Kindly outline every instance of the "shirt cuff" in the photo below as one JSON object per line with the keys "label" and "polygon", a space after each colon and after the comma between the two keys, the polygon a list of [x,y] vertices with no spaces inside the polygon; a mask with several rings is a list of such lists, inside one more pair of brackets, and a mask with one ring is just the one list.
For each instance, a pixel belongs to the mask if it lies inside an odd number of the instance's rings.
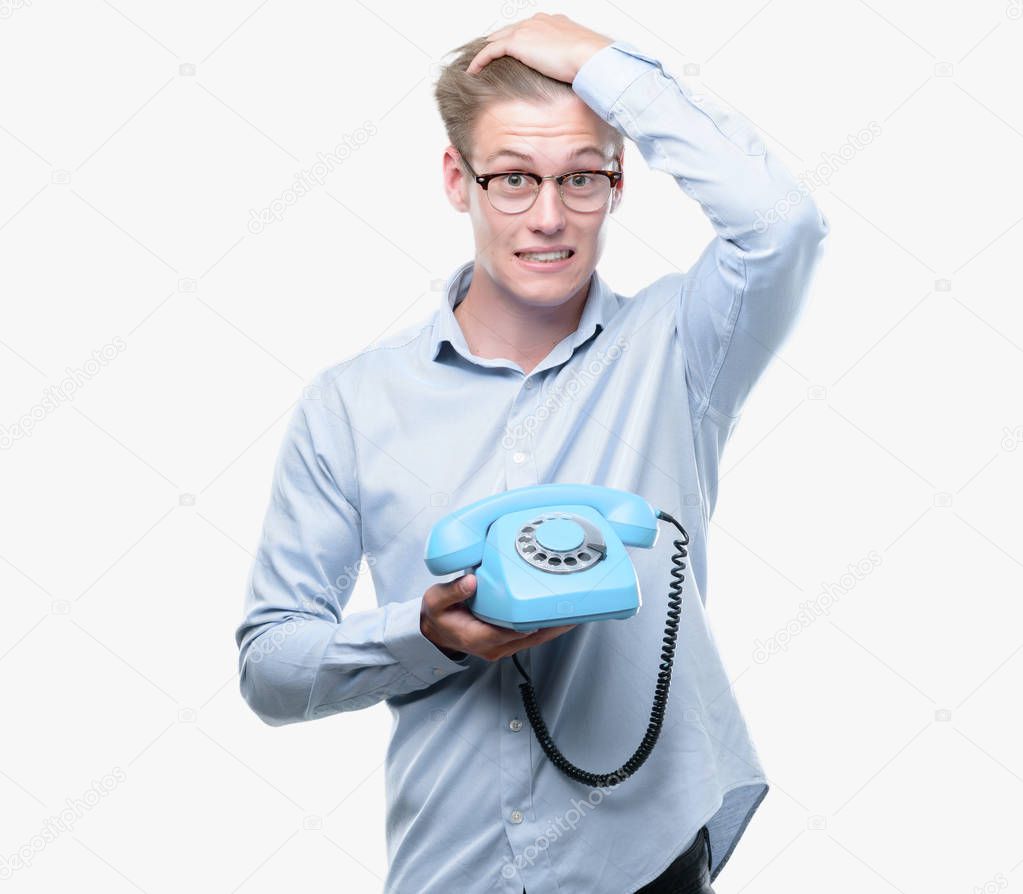
{"label": "shirt cuff", "polygon": [[390,604],[386,617],[383,636],[384,645],[401,665],[410,673],[428,685],[446,676],[468,667],[470,655],[458,660],[451,659],[423,634],[420,621],[423,596],[411,600]]}
{"label": "shirt cuff", "polygon": [[606,121],[610,121],[612,108],[633,82],[655,68],[660,68],[659,61],[642,53],[631,43],[621,40],[617,40],[597,51],[581,66],[572,82],[572,88],[581,99]]}

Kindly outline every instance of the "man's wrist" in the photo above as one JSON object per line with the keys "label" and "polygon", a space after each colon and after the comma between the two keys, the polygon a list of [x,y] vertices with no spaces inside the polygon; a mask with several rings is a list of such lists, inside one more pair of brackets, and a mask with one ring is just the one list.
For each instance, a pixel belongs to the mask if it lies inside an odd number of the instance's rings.
{"label": "man's wrist", "polygon": [[575,68],[576,72],[572,80],[574,80],[582,66],[601,50],[614,43],[614,39],[599,34],[593,41],[587,43],[580,51]]}
{"label": "man's wrist", "polygon": [[423,636],[448,658],[455,661],[459,661],[467,657],[467,653],[449,649],[436,642],[428,631],[425,615],[420,615],[420,629]]}

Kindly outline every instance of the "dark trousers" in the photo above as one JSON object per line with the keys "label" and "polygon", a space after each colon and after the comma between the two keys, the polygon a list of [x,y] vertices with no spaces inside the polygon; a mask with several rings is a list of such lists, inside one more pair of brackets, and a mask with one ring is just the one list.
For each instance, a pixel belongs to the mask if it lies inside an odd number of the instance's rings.
{"label": "dark trousers", "polygon": [[638,890],[633,894],[714,894],[710,881],[711,854],[707,829],[702,827],[693,844],[673,861],[662,874]]}

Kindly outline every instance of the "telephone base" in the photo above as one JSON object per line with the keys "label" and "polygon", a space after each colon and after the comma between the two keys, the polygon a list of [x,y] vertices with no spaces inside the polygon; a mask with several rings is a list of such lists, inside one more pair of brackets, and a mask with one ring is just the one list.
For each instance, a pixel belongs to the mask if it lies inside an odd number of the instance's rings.
{"label": "telephone base", "polygon": [[571,617],[540,620],[533,622],[516,622],[501,618],[491,618],[473,610],[473,615],[479,619],[490,624],[519,632],[528,632],[543,628],[594,621],[618,619],[626,619],[633,616],[637,613],[636,607],[622,610]]}

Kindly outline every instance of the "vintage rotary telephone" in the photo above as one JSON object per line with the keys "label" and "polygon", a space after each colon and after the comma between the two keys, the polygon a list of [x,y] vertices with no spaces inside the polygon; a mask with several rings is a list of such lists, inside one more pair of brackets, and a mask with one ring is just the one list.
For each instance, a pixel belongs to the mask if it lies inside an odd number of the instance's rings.
{"label": "vintage rotary telephone", "polygon": [[661,660],[648,729],[634,754],[616,772],[592,773],[574,766],[555,746],[540,713],[530,677],[513,654],[512,659],[525,681],[519,686],[528,719],[547,757],[567,776],[595,787],[611,786],[631,776],[650,755],[659,735],[666,707],[682,600],[681,590],[689,537],[680,523],[636,494],[599,485],[551,483],[508,490],[470,503],[437,521],[431,530],[425,550],[425,563],[432,574],[445,575],[461,570],[476,573],[477,592],[464,604],[475,616],[491,624],[522,631],[574,623],[632,617],[640,607],[640,586],[625,546],[651,548],[657,540],[659,518],[679,529],[682,538],[676,539]]}

